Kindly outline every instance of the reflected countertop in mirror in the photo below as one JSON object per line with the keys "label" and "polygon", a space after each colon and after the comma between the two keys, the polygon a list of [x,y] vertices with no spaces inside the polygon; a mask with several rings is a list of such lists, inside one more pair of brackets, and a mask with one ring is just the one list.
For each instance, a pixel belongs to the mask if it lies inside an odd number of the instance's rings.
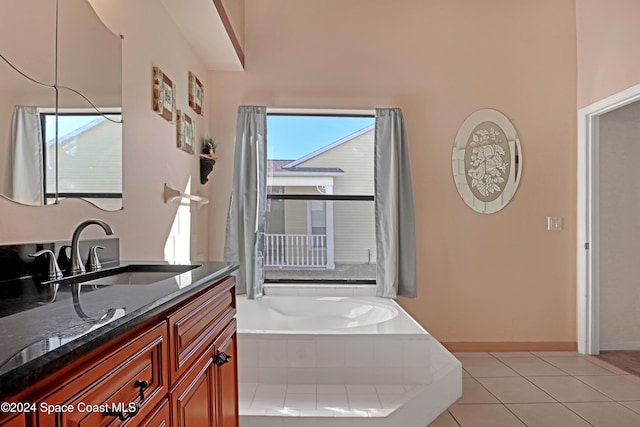
{"label": "reflected countertop in mirror", "polygon": [[[33,82],[17,72],[4,61],[0,60],[0,183],[0,194],[19,203],[37,206],[54,203],[67,197],[82,198],[106,210],[122,209],[122,124],[112,122],[96,112],[84,97],[88,98],[99,110],[111,114],[107,117],[117,122],[121,121],[121,90],[122,41],[120,37],[111,33],[101,21],[87,0],[20,0],[5,8],[0,16],[0,53],[24,74],[51,87],[46,87]],[[57,62],[57,77],[56,72],[56,24],[58,25]],[[52,88],[57,79],[58,91]],[[58,8],[58,22],[56,23],[56,4]],[[38,109],[23,109],[24,106]],[[56,91],[58,106],[56,110]]]}

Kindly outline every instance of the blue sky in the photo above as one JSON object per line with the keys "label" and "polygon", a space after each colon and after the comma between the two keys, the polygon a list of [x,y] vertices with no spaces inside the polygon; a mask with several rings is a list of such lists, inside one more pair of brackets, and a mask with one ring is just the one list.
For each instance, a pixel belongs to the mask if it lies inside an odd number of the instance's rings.
{"label": "blue sky", "polygon": [[356,132],[374,123],[374,117],[339,117],[317,116],[283,116],[267,115],[267,157],[271,159],[294,160]]}

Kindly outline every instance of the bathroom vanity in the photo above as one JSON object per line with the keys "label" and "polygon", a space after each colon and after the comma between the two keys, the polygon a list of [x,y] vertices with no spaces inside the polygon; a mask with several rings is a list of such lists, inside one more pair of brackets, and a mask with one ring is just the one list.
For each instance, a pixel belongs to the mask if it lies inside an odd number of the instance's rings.
{"label": "bathroom vanity", "polygon": [[[52,300],[51,295],[39,296],[40,301],[22,301],[18,294],[0,304],[0,402],[5,402],[0,413],[0,426],[135,426],[238,426],[235,283],[231,273],[237,268],[237,264],[208,262],[189,267],[184,273],[169,264],[131,263],[119,262],[106,268],[118,271],[119,283],[109,283],[108,277],[95,278],[89,273],[76,282],[61,280]],[[34,287],[41,293],[43,283],[29,283],[34,278],[22,278],[2,285]],[[175,274],[158,274],[173,267]]]}

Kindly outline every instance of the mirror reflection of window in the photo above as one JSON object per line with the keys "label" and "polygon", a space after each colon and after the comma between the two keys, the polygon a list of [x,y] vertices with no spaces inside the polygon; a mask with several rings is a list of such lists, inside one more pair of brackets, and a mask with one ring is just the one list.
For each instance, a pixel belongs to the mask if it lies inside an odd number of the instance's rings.
{"label": "mirror reflection of window", "polygon": [[44,163],[47,169],[44,175],[48,203],[55,199],[55,180],[50,171],[55,169],[57,158],[58,172],[58,193],[61,198],[85,198],[105,209],[120,209],[122,197],[122,124],[108,120],[121,121],[120,113],[109,114],[105,116],[95,113],[63,113],[58,115],[58,150],[56,158],[55,131],[55,114],[42,114],[44,153]]}

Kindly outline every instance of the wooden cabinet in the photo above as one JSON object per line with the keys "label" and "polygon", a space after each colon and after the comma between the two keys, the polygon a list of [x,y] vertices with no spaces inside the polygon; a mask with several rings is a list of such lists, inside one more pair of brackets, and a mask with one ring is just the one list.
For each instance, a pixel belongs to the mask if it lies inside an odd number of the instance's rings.
{"label": "wooden cabinet", "polygon": [[104,426],[151,427],[171,426],[190,427],[238,427],[237,369],[236,352],[235,283],[231,276],[212,284],[209,288],[183,303],[154,318],[124,339],[108,344],[55,378],[47,381],[43,387],[34,387],[35,393],[19,400],[49,406],[53,411],[48,414],[43,412],[0,418],[0,427],[56,427],[81,426],[100,427]]}
{"label": "wooden cabinet", "polygon": [[217,356],[219,361],[226,360],[223,364],[216,364],[218,384],[217,385],[220,396],[218,400],[219,404],[219,422],[221,427],[237,427],[239,418],[238,411],[238,401],[237,396],[238,392],[237,367],[237,344],[236,323],[234,319],[220,335],[214,344],[214,363]]}
{"label": "wooden cabinet", "polygon": [[170,415],[170,411],[168,399],[165,398],[152,412],[147,418],[138,425],[141,427],[167,427],[171,425]]}
{"label": "wooden cabinet", "polygon": [[163,322],[142,333],[113,351],[110,355],[94,363],[91,367],[69,381],[61,381],[59,387],[40,401],[37,406],[46,405],[54,410],[49,414],[42,412],[38,413],[38,423],[39,427],[76,426],[84,426],[93,427],[111,425],[115,422],[128,420],[132,414],[142,419],[165,397],[168,389],[168,372],[163,367],[163,360],[166,353],[167,337],[166,324]]}
{"label": "wooden cabinet", "polygon": [[25,427],[27,424],[27,418],[25,414],[19,414],[14,416],[6,421],[2,423],[2,427]]}
{"label": "wooden cabinet", "polygon": [[171,401],[174,427],[203,426],[218,427],[217,416],[217,409],[218,391],[216,386],[217,382],[215,366],[210,352],[205,352],[181,379],[171,393]]}

